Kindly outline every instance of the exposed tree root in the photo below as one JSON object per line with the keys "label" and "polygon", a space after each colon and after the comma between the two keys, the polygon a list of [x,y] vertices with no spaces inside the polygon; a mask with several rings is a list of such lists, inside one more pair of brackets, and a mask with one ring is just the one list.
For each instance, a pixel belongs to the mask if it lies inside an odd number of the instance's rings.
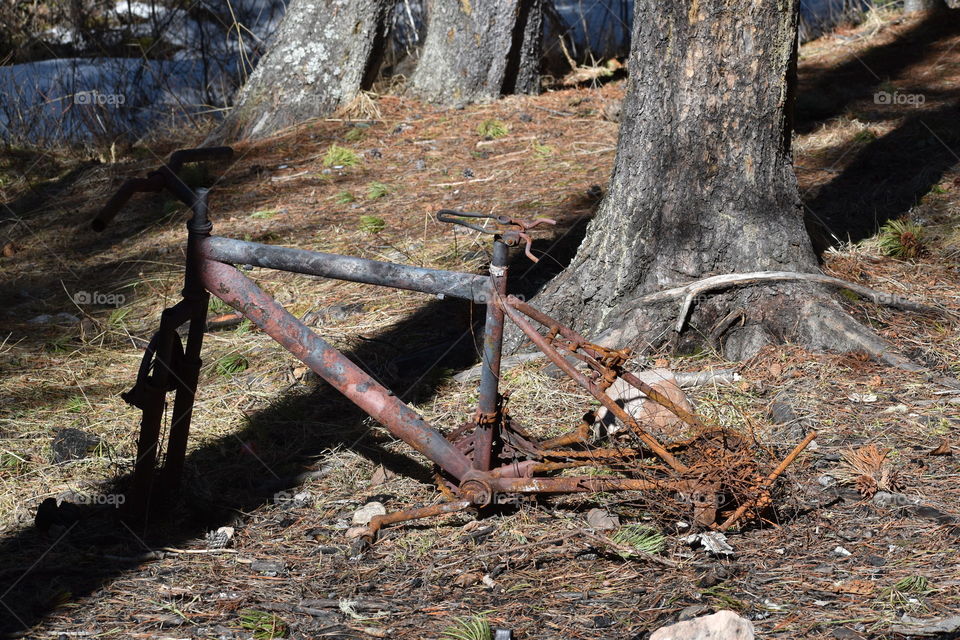
{"label": "exposed tree root", "polygon": [[685,325],[692,305],[697,296],[708,291],[723,289],[735,286],[771,281],[804,281],[830,285],[852,291],[871,300],[875,303],[909,311],[947,315],[946,310],[934,307],[823,274],[779,271],[765,271],[736,274],[727,274],[709,277],[689,283],[683,286],[646,295],[637,300],[637,304],[650,304],[685,296],[674,331],[681,332]]}
{"label": "exposed tree root", "polygon": [[[864,352],[881,361],[904,370],[923,372],[928,370],[895,351],[890,344],[849,315],[827,293],[807,284],[826,285],[851,291],[876,303],[903,310],[954,318],[955,314],[944,308],[925,304],[823,274],[786,271],[761,271],[708,277],[682,286],[640,296],[619,308],[603,314],[597,342],[609,348],[640,344],[649,349],[675,347],[682,341],[699,342],[722,351],[727,358],[737,361],[751,357],[764,345],[790,342],[819,351]],[[562,309],[560,315],[576,314],[577,302],[554,290],[542,301],[548,312]],[[677,298],[683,298],[679,315],[674,316],[669,308]],[[590,327],[579,327],[589,333]],[[718,292],[707,297],[703,293]]]}

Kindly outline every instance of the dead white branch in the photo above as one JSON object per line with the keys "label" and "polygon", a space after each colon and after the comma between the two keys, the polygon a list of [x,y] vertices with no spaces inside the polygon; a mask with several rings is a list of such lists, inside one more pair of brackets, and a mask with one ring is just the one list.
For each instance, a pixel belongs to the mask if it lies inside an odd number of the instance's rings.
{"label": "dead white branch", "polygon": [[774,271],[765,271],[736,274],[725,274],[701,279],[682,286],[649,294],[638,299],[637,303],[646,304],[668,301],[683,296],[684,300],[679,313],[675,329],[678,333],[683,330],[691,308],[698,295],[710,291],[764,282],[781,281],[804,281],[827,285],[849,290],[876,303],[899,309],[921,313],[947,314],[946,310],[924,304],[892,294],[875,290],[864,286],[820,273],[809,273]]}

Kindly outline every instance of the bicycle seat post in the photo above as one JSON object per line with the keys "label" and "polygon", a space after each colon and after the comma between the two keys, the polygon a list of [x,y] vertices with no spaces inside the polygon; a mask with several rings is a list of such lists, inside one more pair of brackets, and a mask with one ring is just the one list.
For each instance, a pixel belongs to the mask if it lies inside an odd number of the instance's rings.
{"label": "bicycle seat post", "polygon": [[474,443],[474,468],[484,471],[490,470],[496,431],[501,425],[501,398],[499,392],[499,384],[504,322],[504,312],[499,303],[507,294],[508,246],[500,235],[496,235],[494,239],[493,254],[490,266],[490,275],[492,283],[491,299],[487,301],[478,406],[475,420],[476,424]]}

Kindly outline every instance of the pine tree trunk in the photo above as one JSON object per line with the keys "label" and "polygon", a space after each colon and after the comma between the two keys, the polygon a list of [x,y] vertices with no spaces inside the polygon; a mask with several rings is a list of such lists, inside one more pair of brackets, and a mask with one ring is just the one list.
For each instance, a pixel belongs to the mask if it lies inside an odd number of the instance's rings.
{"label": "pine tree trunk", "polygon": [[234,108],[214,137],[223,140],[266,137],[278,130],[312,118],[328,115],[352,100],[361,89],[369,88],[376,71],[376,62],[385,40],[388,15],[393,4],[390,0],[291,0],[272,46],[260,61],[238,94]]}
{"label": "pine tree trunk", "polygon": [[[797,0],[694,0],[690,3],[637,0],[629,78],[615,165],[608,192],[572,263],[535,298],[533,303],[568,324],[595,335],[607,332],[609,343],[659,347],[672,340],[679,304],[637,308],[637,297],[712,275],[758,271],[816,272],[817,262],[803,223],[800,198],[790,155],[790,117],[796,53]],[[793,284],[735,289],[697,302],[686,337],[697,344],[711,343],[720,330],[730,358],[748,357],[764,343],[792,339],[825,348],[844,348],[852,344],[879,353],[882,343],[867,336],[831,301],[810,294],[816,290]],[[740,314],[737,322],[722,326],[731,311]]]}
{"label": "pine tree trunk", "polygon": [[906,14],[946,9],[946,6],[944,0],[904,0],[904,13]]}
{"label": "pine tree trunk", "polygon": [[420,60],[411,80],[412,91],[423,99],[446,104],[458,104],[495,99],[502,94],[517,93],[536,93],[539,87],[539,62],[542,32],[542,0],[432,0],[428,6],[428,28]]}

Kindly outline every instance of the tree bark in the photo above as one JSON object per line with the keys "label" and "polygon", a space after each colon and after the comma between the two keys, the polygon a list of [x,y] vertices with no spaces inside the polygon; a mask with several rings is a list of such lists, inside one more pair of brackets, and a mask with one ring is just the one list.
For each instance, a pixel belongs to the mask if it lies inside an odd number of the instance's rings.
{"label": "tree bark", "polygon": [[[817,262],[803,223],[801,205],[790,152],[790,118],[796,55],[797,0],[695,0],[685,3],[637,0],[628,86],[615,164],[608,192],[572,263],[533,302],[561,321],[592,334],[608,333],[604,342],[659,347],[676,339],[672,327],[678,311],[676,303],[636,306],[638,297],[707,276],[756,271],[818,272]],[[718,337],[732,359],[748,357],[765,343],[793,339],[821,348],[864,348],[881,356],[880,341],[864,332],[814,285],[786,284],[747,287],[698,299],[686,336],[698,344],[714,344]]]}
{"label": "tree bark", "polygon": [[376,74],[377,60],[385,42],[389,13],[393,4],[390,0],[291,0],[272,46],[260,61],[238,94],[232,111],[213,137],[219,140],[262,138],[284,128],[312,118],[329,115],[350,102],[361,89],[369,88]]}
{"label": "tree bark", "polygon": [[460,104],[495,99],[505,93],[537,93],[539,88],[539,62],[542,33],[542,0],[432,0],[428,6],[428,28],[420,60],[410,82],[413,93],[426,100],[447,104]]}
{"label": "tree bark", "polygon": [[907,14],[930,11],[942,10],[948,8],[944,0],[904,0],[904,6],[903,13]]}

